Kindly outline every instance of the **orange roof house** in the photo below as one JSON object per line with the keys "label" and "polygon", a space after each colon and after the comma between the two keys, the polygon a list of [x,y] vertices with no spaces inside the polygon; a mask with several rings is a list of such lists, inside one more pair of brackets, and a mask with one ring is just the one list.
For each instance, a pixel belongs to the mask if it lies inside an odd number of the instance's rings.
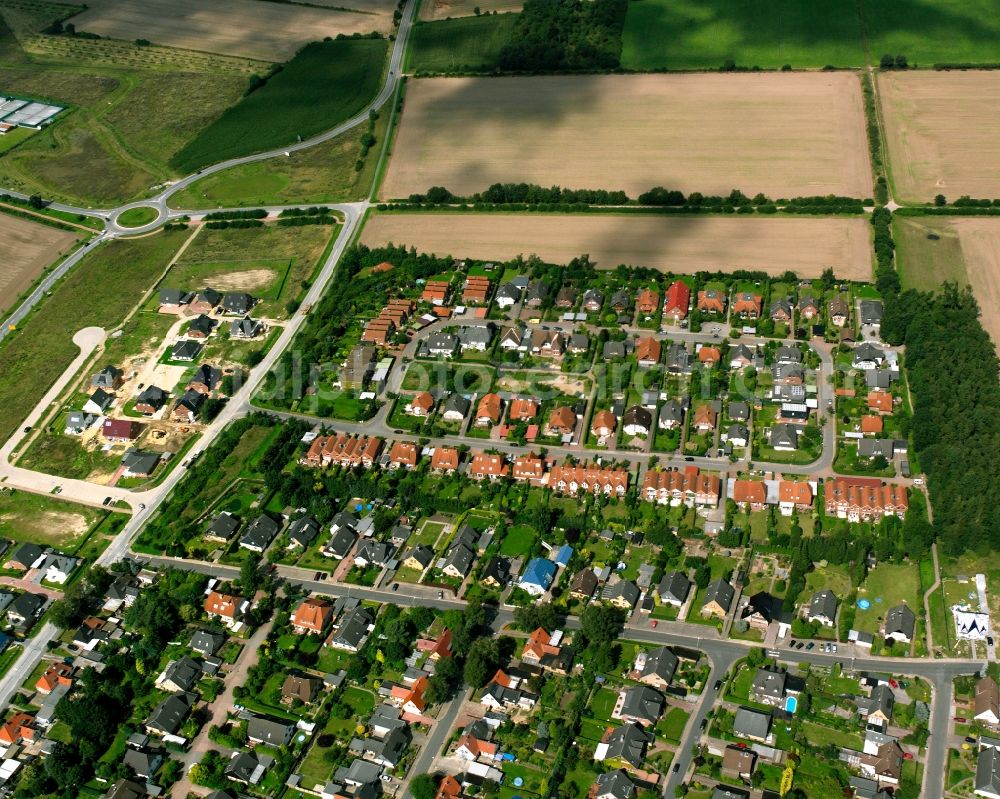
{"label": "orange roof house", "polygon": [[480,739],[470,733],[465,733],[457,740],[455,752],[466,759],[476,759],[480,757],[487,757],[491,759],[496,756],[499,748],[497,743]]}
{"label": "orange roof house", "polygon": [[718,348],[711,346],[702,346],[698,351],[698,357],[700,362],[704,364],[714,364],[719,362],[721,358],[721,352]]}
{"label": "orange roof house", "polygon": [[0,742],[8,745],[17,743],[23,740],[35,740],[36,731],[33,726],[35,716],[23,712],[19,712],[10,717],[0,728]]}
{"label": "orange roof house", "polygon": [[698,292],[698,309],[703,312],[712,313],[725,313],[726,296],[724,292],[719,290],[704,290]]}
{"label": "orange roof house", "polygon": [[865,434],[877,434],[883,432],[883,420],[881,416],[875,415],[864,415],[861,419],[861,432]]}
{"label": "orange roof house", "polygon": [[72,685],[73,681],[72,677],[73,669],[71,665],[61,662],[55,662],[48,666],[45,672],[39,678],[35,685],[36,691],[43,694],[49,694],[58,686],[62,685],[68,687]]}
{"label": "orange roof house", "polygon": [[658,292],[647,289],[640,292],[637,299],[637,309],[639,313],[646,314],[650,314],[655,313],[659,306],[659,302],[660,298]]}
{"label": "orange roof house", "polygon": [[463,795],[461,783],[455,777],[450,775],[446,775],[441,779],[435,799],[460,799]]}
{"label": "orange roof house", "polygon": [[217,616],[224,619],[235,620],[241,613],[240,608],[244,600],[241,596],[224,594],[213,590],[207,596],[204,603],[204,611],[211,616]]}
{"label": "orange roof house", "polygon": [[449,281],[435,280],[430,280],[425,283],[421,298],[422,301],[430,302],[436,305],[442,304],[446,301],[450,287]]}
{"label": "orange roof house", "polygon": [[754,319],[758,318],[761,314],[762,306],[762,296],[752,292],[741,292],[736,295],[733,307],[733,311],[737,316]]}
{"label": "orange roof house", "polygon": [[560,651],[560,647],[551,644],[551,635],[543,628],[539,627],[531,633],[522,653],[522,661],[535,665],[539,664],[544,656],[549,655],[558,655]]}
{"label": "orange roof house", "polygon": [[652,337],[643,337],[636,341],[635,353],[639,364],[644,365],[651,365],[659,362],[661,355],[661,345],[659,341]]}
{"label": "orange roof house", "polygon": [[479,452],[474,455],[469,470],[469,476],[474,479],[482,479],[484,478],[495,479],[509,475],[509,468],[503,456],[501,455]]}
{"label": "orange roof house", "polygon": [[663,312],[665,316],[671,316],[677,319],[682,319],[687,316],[691,293],[689,287],[683,281],[677,280],[672,283],[669,288],[666,295]]}
{"label": "orange roof house", "polygon": [[437,446],[435,449],[431,459],[431,471],[449,473],[453,472],[458,468],[460,459],[460,454],[457,448],[442,446]]}
{"label": "orange roof house", "polygon": [[553,433],[561,435],[572,433],[575,429],[577,421],[577,416],[573,409],[568,406],[561,406],[552,410],[549,417],[548,424],[549,430]]}
{"label": "orange roof house", "polygon": [[484,304],[488,296],[490,285],[490,280],[484,276],[470,276],[466,279],[463,291],[462,300],[467,304]]}
{"label": "orange roof house", "polygon": [[791,508],[807,509],[811,506],[813,498],[812,488],[808,482],[802,481],[792,481],[782,480],[779,484],[779,504],[783,511],[787,509],[790,513]]}
{"label": "orange roof house", "polygon": [[612,434],[616,428],[617,421],[613,413],[609,410],[597,411],[593,418],[591,429],[592,434],[596,437],[600,438]]}
{"label": "orange roof house", "polygon": [[398,441],[393,444],[389,454],[389,464],[390,468],[396,468],[400,467],[413,468],[417,465],[418,457],[417,447],[414,443],[407,441]]}
{"label": "orange roof house", "polygon": [[435,403],[433,395],[426,391],[418,394],[412,397],[407,405],[407,410],[410,415],[417,416],[426,416],[433,410]]}
{"label": "orange roof house", "polygon": [[490,424],[497,424],[500,419],[502,405],[502,401],[499,395],[495,393],[488,393],[481,398],[477,407],[476,418],[476,424],[482,426]]}
{"label": "orange roof house", "polygon": [[308,597],[301,602],[292,615],[291,622],[296,633],[312,633],[321,634],[333,617],[334,609],[331,603],[324,600],[312,597]]}
{"label": "orange roof house", "polygon": [[516,458],[513,467],[513,476],[515,480],[523,480],[540,481],[544,475],[544,463],[542,459],[533,453],[527,453]]}
{"label": "orange roof house", "polygon": [[867,402],[869,410],[877,411],[878,413],[891,414],[893,410],[893,399],[890,393],[882,391],[870,391],[867,397]]}
{"label": "orange roof house", "polygon": [[428,684],[428,676],[421,676],[409,687],[397,685],[392,688],[390,696],[391,701],[402,709],[405,713],[422,714],[427,705],[424,694]]}
{"label": "orange roof house", "polygon": [[699,430],[710,430],[714,429],[716,423],[717,415],[710,405],[704,404],[696,409],[693,420],[693,426]]}
{"label": "orange roof house", "polygon": [[766,488],[763,482],[759,481],[745,480],[735,480],[733,486],[733,494],[732,499],[737,505],[744,506],[748,506],[754,509],[762,509],[766,503]]}
{"label": "orange roof house", "polygon": [[536,416],[539,410],[539,404],[535,399],[531,398],[524,399],[520,398],[516,398],[511,401],[508,413],[508,418],[512,421],[528,420]]}
{"label": "orange roof house", "polygon": [[371,268],[373,273],[377,274],[391,271],[395,268],[391,263],[387,262],[382,262]]}
{"label": "orange roof house", "polygon": [[430,653],[429,658],[433,660],[437,660],[443,657],[452,657],[451,645],[452,639],[452,632],[446,627],[436,639],[418,639],[416,646],[419,651]]}

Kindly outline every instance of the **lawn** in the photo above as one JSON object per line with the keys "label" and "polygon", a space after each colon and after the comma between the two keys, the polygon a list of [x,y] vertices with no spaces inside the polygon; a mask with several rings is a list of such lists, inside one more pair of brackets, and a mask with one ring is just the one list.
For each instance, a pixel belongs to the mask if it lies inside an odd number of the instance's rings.
{"label": "lawn", "polygon": [[690,714],[677,707],[672,707],[660,721],[656,727],[657,732],[669,741],[679,743],[682,734]]}
{"label": "lawn", "polygon": [[245,97],[192,140],[171,159],[171,165],[183,172],[191,172],[208,164],[289,144],[319,133],[349,119],[363,109],[375,96],[381,82],[388,44],[386,40],[347,39],[312,43],[305,47],[263,86]]}
{"label": "lawn", "polygon": [[70,550],[107,512],[86,506],[60,500],[50,496],[14,490],[0,494],[0,537],[56,547],[64,551]]}
{"label": "lawn", "polygon": [[864,747],[862,738],[858,733],[842,731],[811,722],[803,722],[803,731],[807,741],[812,745],[818,747],[828,744],[833,744],[839,747],[860,750]]}
{"label": "lawn", "polygon": [[837,0],[820,0],[805,4],[796,0],[633,0],[629,5],[622,37],[622,66],[629,69],[718,69],[729,58],[742,67],[777,68],[789,63],[796,69],[822,67],[829,64],[842,67],[864,65],[865,59],[860,20],[853,5],[847,7]]}
{"label": "lawn", "polygon": [[107,478],[117,469],[121,460],[121,453],[103,452],[100,448],[92,449],[84,448],[77,437],[63,434],[59,422],[63,417],[59,414],[54,433],[43,432],[38,435],[17,463],[22,467],[72,479],[97,479],[102,476]]}
{"label": "lawn", "polygon": [[597,719],[603,721],[610,721],[612,712],[617,701],[618,693],[610,688],[606,687],[601,687],[594,695],[590,704],[590,710],[592,715]]}
{"label": "lawn", "polygon": [[141,227],[155,220],[158,215],[157,210],[149,206],[140,206],[127,210],[117,217],[117,223],[124,227],[131,228]]}
{"label": "lawn", "polygon": [[527,525],[514,525],[507,530],[500,548],[500,554],[507,557],[522,557],[528,555],[537,537],[535,530]]}
{"label": "lawn", "polygon": [[959,236],[950,219],[934,217],[895,217],[893,225],[893,234],[896,245],[896,259],[903,287],[926,291],[933,291],[946,281],[952,281],[963,287],[969,283]]}
{"label": "lawn", "polygon": [[932,2],[900,4],[894,0],[866,0],[848,5],[832,0],[805,3],[788,0],[636,0],[630,1],[623,34],[622,66],[629,69],[720,69],[728,58],[741,67],[778,68],[789,63],[793,68],[862,67],[870,60],[876,64],[883,54],[905,55],[910,63],[927,67],[936,62],[992,63],[1000,60],[1000,23],[995,0],[936,0]]}
{"label": "lawn", "polygon": [[286,316],[285,304],[302,293],[304,282],[310,279],[331,237],[338,230],[337,226],[288,226],[266,225],[254,228],[204,229],[191,243],[180,262],[171,268],[161,285],[195,288],[211,285],[219,290],[245,290],[263,301],[254,307],[254,316]]}
{"label": "lawn", "polygon": [[72,334],[81,328],[96,325],[112,331],[152,284],[189,233],[185,231],[162,231],[147,237],[111,241],[102,245],[82,260],[57,287],[43,305],[19,327],[18,333],[5,339],[0,349],[0,438],[5,441],[79,352],[71,340]]}
{"label": "lawn", "polygon": [[806,575],[806,587],[797,599],[797,603],[808,601],[814,593],[825,588],[832,590],[839,600],[843,600],[851,590],[851,584],[846,567],[828,564],[822,567],[818,565]]}
{"label": "lawn", "polygon": [[349,131],[329,141],[292,153],[287,157],[249,163],[207,176],[171,198],[170,206],[183,209],[322,203],[360,200],[368,195],[373,182],[379,154],[386,136],[390,114],[388,107],[383,107],[371,132],[376,141],[364,158],[361,171],[354,167],[362,156],[361,131],[357,129]]}
{"label": "lawn", "polygon": [[[6,152],[0,166],[0,181],[7,188],[85,204],[109,205],[137,196],[151,186],[174,175],[166,163],[171,156],[243,94],[251,73],[266,71],[266,64],[242,59],[154,46],[142,47],[130,42],[37,34],[56,16],[65,16],[66,6],[38,3],[52,16],[26,14],[22,3],[16,10],[6,6],[2,31],[0,78],[8,94],[41,99],[70,107],[54,123]],[[7,31],[8,24],[19,34],[20,42]]]}
{"label": "lawn", "polygon": [[517,14],[501,14],[459,18],[418,23],[413,29],[407,55],[407,69],[416,72],[465,72],[491,69],[503,47],[511,41]]}
{"label": "lawn", "polygon": [[860,630],[875,633],[888,610],[904,600],[920,620],[923,614],[919,594],[919,577],[917,564],[898,564],[880,563],[870,572],[858,592],[858,597],[868,599],[872,606],[867,610],[857,609],[855,627]]}

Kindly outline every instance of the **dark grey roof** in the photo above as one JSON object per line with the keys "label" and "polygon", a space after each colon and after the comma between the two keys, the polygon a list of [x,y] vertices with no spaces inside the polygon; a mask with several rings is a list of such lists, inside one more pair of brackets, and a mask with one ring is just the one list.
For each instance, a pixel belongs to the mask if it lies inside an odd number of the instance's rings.
{"label": "dark grey roof", "polygon": [[250,523],[240,540],[241,546],[255,547],[261,549],[265,549],[275,537],[280,529],[280,525],[267,515],[262,514]]}
{"label": "dark grey roof", "polygon": [[740,616],[745,619],[754,616],[759,616],[769,623],[776,620],[783,620],[786,614],[783,608],[783,600],[766,592],[759,592],[750,597]]}
{"label": "dark grey roof", "polygon": [[222,304],[223,310],[227,313],[236,313],[245,314],[254,306],[254,300],[249,294],[240,292],[228,292],[222,296]]}
{"label": "dark grey roof", "polygon": [[207,386],[211,390],[222,380],[222,371],[208,363],[203,363],[196,369],[189,382],[192,383],[201,383]]}
{"label": "dark grey roof", "polygon": [[800,364],[794,363],[776,363],[772,368],[772,376],[775,381],[796,379],[803,380],[805,375],[804,370]]}
{"label": "dark grey roof", "polygon": [[221,632],[209,630],[198,630],[193,635],[190,642],[190,648],[202,655],[214,655],[222,646],[226,640],[226,636]]}
{"label": "dark grey roof", "polygon": [[729,417],[739,421],[745,421],[749,419],[750,410],[747,402],[730,402],[727,409],[727,413]]}
{"label": "dark grey roof", "polygon": [[122,371],[116,367],[109,364],[92,376],[91,383],[92,387],[102,387],[109,388],[113,386],[117,379],[122,376]]}
{"label": "dark grey roof", "polygon": [[637,425],[649,430],[652,424],[652,415],[649,410],[639,405],[634,405],[627,409],[623,417],[623,426],[628,426]]}
{"label": "dark grey roof", "polygon": [[872,439],[864,438],[858,440],[857,452],[859,457],[864,458],[884,457],[888,460],[892,459],[895,449],[895,441],[892,439]]}
{"label": "dark grey roof", "polygon": [[169,696],[159,703],[146,722],[146,726],[164,734],[173,734],[178,730],[192,707],[196,699],[195,695],[190,693],[177,693]]}
{"label": "dark grey roof", "polygon": [[183,657],[168,664],[164,672],[164,682],[171,682],[181,691],[189,691],[198,681],[202,675],[202,669],[200,664],[189,657]]}
{"label": "dark grey roof", "polygon": [[355,558],[364,560],[372,564],[379,565],[383,565],[388,559],[393,550],[391,546],[383,542],[372,539],[365,538],[358,547],[355,553]]}
{"label": "dark grey roof", "polygon": [[638,768],[643,764],[647,745],[655,741],[655,736],[636,723],[629,723],[615,729],[607,743],[607,758],[619,758]]}
{"label": "dark grey roof", "polygon": [[152,776],[162,758],[158,753],[148,752],[131,748],[127,748],[122,759],[123,764],[132,768],[136,775],[145,778]]}
{"label": "dark grey roof", "polygon": [[17,562],[29,568],[44,554],[43,549],[34,543],[26,542],[18,546],[11,554],[9,559]]}
{"label": "dark grey roof", "polygon": [[214,307],[219,303],[222,296],[220,292],[210,287],[206,287],[197,293],[194,297],[192,301],[197,303],[200,302],[204,302],[209,304]]}
{"label": "dark grey roof", "polygon": [[743,789],[719,784],[714,787],[711,799],[749,799],[750,793]]}
{"label": "dark grey roof", "polygon": [[589,289],[584,292],[583,299],[583,304],[591,304],[591,303],[599,305],[603,304],[604,296],[602,292],[596,289]]}
{"label": "dark grey roof", "polygon": [[216,537],[228,539],[239,529],[240,523],[239,519],[228,512],[221,512],[213,521],[207,532]]}
{"label": "dark grey roof", "polygon": [[620,598],[632,606],[638,602],[641,592],[635,582],[628,580],[622,580],[618,582],[607,586],[602,593],[602,599],[609,600]]}
{"label": "dark grey roof", "polygon": [[796,425],[790,424],[775,424],[771,429],[770,443],[772,447],[785,446],[797,448],[798,444],[798,429]]}
{"label": "dark grey roof", "polygon": [[676,400],[670,399],[661,406],[659,413],[659,422],[660,426],[665,426],[671,422],[678,424],[683,423],[684,409],[682,404]]}
{"label": "dark grey roof", "polygon": [[451,566],[463,576],[467,576],[471,569],[475,558],[475,552],[462,544],[451,547],[447,554],[445,559],[444,568]]}
{"label": "dark grey roof", "polygon": [[97,388],[89,398],[89,402],[91,402],[98,406],[102,411],[106,410],[114,401],[114,395],[107,392],[100,388]]}
{"label": "dark grey roof", "polygon": [[639,719],[654,723],[658,720],[663,711],[665,701],[663,696],[655,690],[645,685],[640,685],[626,689],[620,715],[624,718]]}
{"label": "dark grey roof", "polygon": [[150,474],[155,468],[160,461],[161,454],[156,452],[146,452],[132,449],[126,452],[123,457],[122,462],[126,469],[132,473],[138,475],[143,475]]}
{"label": "dark grey roof", "polygon": [[434,553],[429,547],[422,545],[418,545],[407,552],[403,559],[406,560],[412,557],[418,561],[424,569],[430,565],[434,558]]}
{"label": "dark grey roof", "polygon": [[544,301],[549,292],[548,284],[544,281],[539,280],[537,281],[533,281],[529,286],[526,299],[529,302],[533,301],[538,302]]}
{"label": "dark grey roof", "polygon": [[626,342],[621,341],[606,341],[603,346],[602,351],[603,356],[605,359],[616,358],[621,358],[625,357],[627,350]]}
{"label": "dark grey roof", "polygon": [[778,699],[784,698],[787,673],[779,669],[758,668],[753,680],[751,688],[754,695]]}
{"label": "dark grey roof", "polygon": [[735,713],[733,727],[733,732],[738,735],[765,739],[769,733],[771,725],[771,718],[770,714],[741,706]]}
{"label": "dark grey roof", "polygon": [[182,395],[178,401],[177,406],[186,409],[193,415],[197,415],[205,399],[204,395],[190,388]]}
{"label": "dark grey roof", "polygon": [[194,360],[202,350],[202,344],[196,341],[190,340],[176,342],[171,353],[171,358],[177,360]]}
{"label": "dark grey roof", "polygon": [[860,320],[863,325],[867,325],[880,324],[883,313],[883,306],[881,302],[877,300],[862,300],[860,303]]}
{"label": "dark grey roof", "polygon": [[481,576],[482,581],[491,578],[500,584],[501,588],[509,582],[510,574],[510,562],[507,558],[496,556],[486,566]]}
{"label": "dark grey roof", "polygon": [[628,309],[631,305],[631,297],[629,292],[623,289],[618,289],[611,296],[611,305],[614,307],[621,307]]}
{"label": "dark grey roof", "polygon": [[641,672],[643,678],[656,675],[668,683],[672,681],[678,664],[678,658],[669,647],[663,646],[647,652],[645,664]]}
{"label": "dark grey roof", "polygon": [[893,634],[900,633],[904,634],[907,638],[912,639],[914,635],[915,625],[915,616],[912,610],[906,605],[899,605],[890,609],[886,615],[885,624],[885,636],[890,638]]}
{"label": "dark grey roof", "polygon": [[192,331],[201,333],[206,336],[210,334],[216,324],[212,319],[204,314],[200,314],[199,316],[192,320],[188,328],[189,333]]}
{"label": "dark grey roof", "polygon": [[104,799],[142,799],[148,795],[144,785],[131,780],[119,779],[112,787],[106,795]]}
{"label": "dark grey roof", "polygon": [[224,770],[224,774],[229,778],[251,784],[259,782],[265,772],[273,764],[274,759],[267,755],[260,755],[252,751],[245,751],[239,753],[229,761]]}
{"label": "dark grey roof", "polygon": [[320,531],[320,527],[317,521],[311,516],[306,515],[294,520],[289,526],[288,531],[290,539],[304,547],[309,545],[316,537]]}
{"label": "dark grey roof", "polygon": [[346,556],[356,541],[356,534],[348,527],[342,526],[333,534],[330,540],[326,545],[326,549],[336,557],[342,558]]}
{"label": "dark grey roof", "polygon": [[496,299],[507,299],[512,300],[515,302],[520,298],[521,290],[512,282],[508,282],[500,286],[496,294]]}
{"label": "dark grey roof", "polygon": [[149,385],[140,393],[136,399],[136,404],[147,404],[151,406],[155,409],[162,407],[168,397],[168,393],[160,387],[153,385]]}
{"label": "dark grey roof", "polygon": [[809,613],[809,617],[823,617],[834,621],[837,612],[838,600],[835,594],[830,589],[824,589],[815,593],[810,600]]}
{"label": "dark grey roof", "polygon": [[881,389],[886,390],[890,388],[892,383],[895,379],[892,371],[888,369],[873,369],[865,371],[866,387],[870,389]]}
{"label": "dark grey roof", "polygon": [[193,296],[193,293],[171,288],[161,288],[159,291],[159,300],[160,304],[169,304],[176,305],[189,303]]}
{"label": "dark grey roof", "polygon": [[661,598],[667,600],[667,599],[682,603],[685,601],[690,590],[691,582],[684,573],[675,570],[665,575],[661,581],[657,589]]}
{"label": "dark grey roof", "polygon": [[230,335],[234,337],[253,337],[257,335],[262,324],[259,320],[255,320],[248,316],[232,321],[230,328]]}
{"label": "dark grey roof", "polygon": [[294,725],[288,721],[259,716],[255,716],[248,721],[247,728],[247,734],[249,739],[274,746],[280,746],[287,742],[290,735],[290,731],[294,730]]}
{"label": "dark grey roof", "polygon": [[8,607],[6,612],[10,615],[15,616],[28,620],[32,619],[41,609],[46,603],[46,597],[28,592],[19,595]]}
{"label": "dark grey roof", "polygon": [[886,718],[890,718],[894,706],[895,698],[891,688],[888,684],[882,683],[872,688],[869,697],[860,697],[856,703],[863,716],[867,716],[880,711]]}
{"label": "dark grey roof", "polygon": [[666,358],[666,366],[669,371],[687,371],[690,367],[691,357],[684,344],[674,343],[667,349]]}
{"label": "dark grey roof", "polygon": [[787,298],[779,298],[772,301],[770,305],[769,313],[773,315],[779,311],[783,311],[789,315],[791,315],[791,311],[792,307],[791,304]]}
{"label": "dark grey roof", "polygon": [[470,401],[460,394],[456,392],[449,396],[445,404],[443,412],[457,412],[464,416],[468,414],[470,407]]}
{"label": "dark grey roof", "polygon": [[368,608],[359,606],[351,610],[346,611],[335,632],[331,637],[332,641],[343,646],[355,649],[359,647],[367,634],[369,625],[374,622],[374,616]]}
{"label": "dark grey roof", "polygon": [[798,346],[783,345],[778,347],[775,353],[775,360],[779,363],[801,363],[803,359],[803,355],[801,350]]}
{"label": "dark grey roof", "polygon": [[488,345],[493,337],[493,330],[492,326],[462,326],[458,332],[458,339],[461,344],[466,346],[479,345]]}
{"label": "dark grey roof", "polygon": [[706,605],[713,601],[717,602],[721,607],[728,610],[734,597],[734,589],[729,583],[722,579],[718,579],[707,586],[703,604]]}
{"label": "dark grey roof", "polygon": [[726,435],[727,440],[732,440],[739,439],[744,441],[748,440],[750,435],[748,427],[741,423],[734,423],[727,428]]}
{"label": "dark grey roof", "polygon": [[990,747],[981,750],[978,756],[974,788],[976,792],[983,791],[996,795],[1000,793],[1000,750]]}
{"label": "dark grey roof", "polygon": [[600,775],[597,780],[596,799],[630,799],[636,795],[636,787],[627,773],[623,768]]}

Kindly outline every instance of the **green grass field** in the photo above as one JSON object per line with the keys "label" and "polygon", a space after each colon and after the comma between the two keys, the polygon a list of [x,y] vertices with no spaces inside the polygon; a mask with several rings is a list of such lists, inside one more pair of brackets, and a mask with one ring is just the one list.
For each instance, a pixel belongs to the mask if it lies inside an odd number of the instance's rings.
{"label": "green grass field", "polygon": [[128,210],[124,212],[118,217],[117,222],[124,227],[140,227],[154,221],[158,215],[156,209],[149,206],[139,206]]}
{"label": "green grass field", "polygon": [[378,160],[388,127],[389,110],[383,106],[373,132],[377,142],[369,151],[360,171],[354,168],[361,154],[361,132],[356,129],[316,146],[293,153],[288,157],[247,164],[207,176],[170,199],[172,207],[183,209],[211,208],[353,201],[365,198],[371,189]]}
{"label": "green grass field", "polygon": [[919,573],[916,564],[899,564],[880,563],[867,576],[858,593],[858,597],[868,599],[872,605],[868,610],[856,609],[855,627],[861,631],[876,632],[889,609],[905,601],[919,619],[923,618],[923,609],[919,593]]}
{"label": "green grass field", "polygon": [[337,40],[309,44],[263,86],[244,98],[188,143],[171,160],[171,166],[182,172],[191,172],[210,163],[294,143],[298,137],[307,138],[348,119],[368,104],[375,95],[381,82],[387,47],[386,40]]}
{"label": "green grass field", "polygon": [[5,93],[57,103],[70,108],[53,124],[29,138],[20,133],[3,138],[6,151],[0,165],[0,183],[12,189],[85,204],[108,204],[136,197],[152,185],[174,175],[166,161],[190,139],[242,96],[252,72],[264,72],[268,65],[258,62],[159,47],[141,47],[129,42],[37,35],[55,16],[64,15],[68,7],[49,4],[28,12],[24,7],[0,6],[0,81]]}
{"label": "green grass field", "polygon": [[514,557],[525,556],[529,553],[536,538],[536,532],[528,525],[515,525],[507,530],[500,548],[500,554],[507,557]]}
{"label": "green grass field", "polygon": [[221,290],[244,290],[263,301],[254,308],[254,315],[283,317],[285,303],[299,295],[303,288],[303,281],[309,280],[331,237],[336,234],[338,226],[322,226],[283,227],[272,224],[256,228],[203,229],[183,254],[183,259],[170,270],[161,285],[180,286],[192,289],[212,285]]}
{"label": "green grass field", "polygon": [[962,286],[969,285],[959,235],[952,228],[950,219],[946,217],[893,217],[893,233],[896,244],[896,262],[904,289],[933,290],[947,281],[953,281]]}
{"label": "green grass field", "polygon": [[905,55],[910,63],[928,67],[937,62],[990,63],[1000,62],[1000,8],[996,0],[933,0],[902,4],[893,0],[860,0],[859,4],[825,0],[809,3],[786,0],[630,0],[623,36],[622,66],[631,69],[718,69],[730,58],[740,67],[778,68],[789,63],[793,68],[856,67],[878,62],[882,54]]}
{"label": "green grass field", "polygon": [[502,48],[511,40],[517,14],[500,14],[476,17],[468,17],[419,23],[413,30],[407,57],[407,69],[417,72],[452,72],[488,70],[494,65]]}
{"label": "green grass field", "polygon": [[21,325],[18,333],[6,339],[0,349],[0,440],[7,438],[80,351],[71,341],[73,333],[84,327],[97,325],[109,330],[114,329],[154,282],[189,233],[185,231],[163,231],[147,237],[115,240],[103,245],[81,261],[56,288],[40,309]]}
{"label": "green grass field", "polygon": [[70,549],[104,514],[100,510],[46,496],[19,491],[0,494],[0,537],[52,546],[65,550]]}
{"label": "green grass field", "polygon": [[865,63],[860,24],[854,5],[831,0],[804,3],[795,0],[630,0],[623,35],[622,66],[631,69],[719,69],[728,58],[739,66],[777,68],[789,63],[795,68],[822,67],[828,64],[839,66],[860,66]]}

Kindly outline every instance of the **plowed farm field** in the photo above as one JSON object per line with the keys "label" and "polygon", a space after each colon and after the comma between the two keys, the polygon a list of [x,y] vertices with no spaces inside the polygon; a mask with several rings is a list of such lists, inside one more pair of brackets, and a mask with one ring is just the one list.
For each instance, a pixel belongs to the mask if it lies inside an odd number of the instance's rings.
{"label": "plowed farm field", "polygon": [[465,197],[498,182],[523,182],[576,188],[625,190],[632,198],[657,185],[690,193],[727,194],[735,187],[751,195],[762,191],[774,199],[808,195],[871,196],[872,182],[858,76],[850,73],[770,73],[748,74],[619,75],[417,79],[410,82],[391,163],[382,196],[397,199],[439,185]]}
{"label": "plowed farm field", "polygon": [[927,201],[942,193],[950,200],[966,195],[979,198],[1000,197],[1000,138],[997,134],[997,109],[1000,104],[1000,73],[993,71],[903,71],[880,73],[878,79],[894,188],[900,201]]}
{"label": "plowed farm field", "polygon": [[789,270],[804,278],[818,277],[829,266],[839,279],[871,280],[872,268],[868,219],[854,218],[699,216],[695,217],[616,215],[392,213],[373,215],[363,231],[362,241],[370,247],[390,243],[415,247],[420,251],[463,258],[508,260],[520,254],[535,254],[548,263],[564,263],[586,252],[599,268],[612,269],[623,263],[681,273],[722,270],[754,269],[778,276]]}
{"label": "plowed farm field", "polygon": [[0,313],[9,310],[21,294],[31,286],[47,266],[55,261],[60,253],[66,252],[77,238],[75,234],[21,218],[0,214],[0,293]]}

